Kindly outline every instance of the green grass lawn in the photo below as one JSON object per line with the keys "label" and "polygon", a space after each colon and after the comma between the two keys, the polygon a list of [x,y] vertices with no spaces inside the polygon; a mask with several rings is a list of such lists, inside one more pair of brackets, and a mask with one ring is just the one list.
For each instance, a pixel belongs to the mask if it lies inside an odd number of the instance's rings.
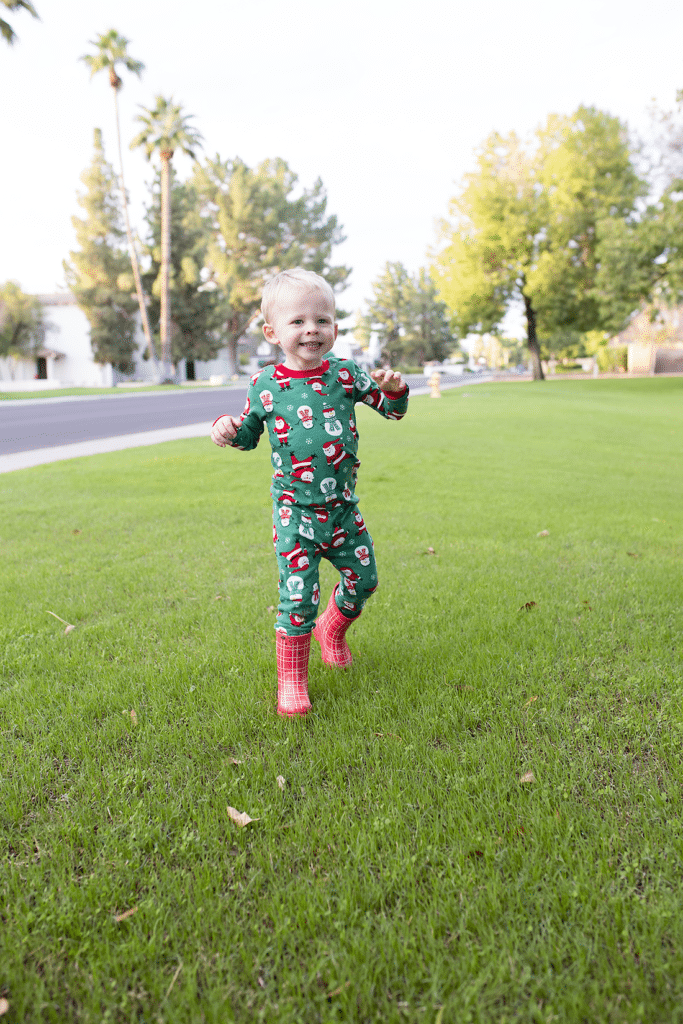
{"label": "green grass lawn", "polygon": [[[682,672],[683,380],[649,380],[485,384],[414,399],[404,421],[390,424],[361,407],[361,507],[376,543],[381,586],[348,636],[356,662],[347,674],[326,670],[314,643],[310,688],[313,710],[306,720],[283,721],[276,716],[274,613],[277,595],[268,492],[269,451],[231,452],[196,439],[42,466],[0,477],[0,787],[3,860],[0,870],[0,996],[9,1002],[7,1022],[449,1022],[662,1022],[683,1021]],[[241,831],[227,819],[228,805],[259,819]],[[333,576],[324,571],[324,604]]]}

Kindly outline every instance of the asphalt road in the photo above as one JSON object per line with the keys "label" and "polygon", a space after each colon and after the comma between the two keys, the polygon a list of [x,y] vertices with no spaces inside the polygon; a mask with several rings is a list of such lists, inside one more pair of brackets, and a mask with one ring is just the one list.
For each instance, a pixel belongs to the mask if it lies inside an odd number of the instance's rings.
{"label": "asphalt road", "polygon": [[165,394],[160,392],[66,399],[48,398],[0,402],[0,455],[29,451],[106,438],[122,436],[199,423],[211,422],[221,413],[240,414],[244,406],[246,388],[234,387],[175,391]]}

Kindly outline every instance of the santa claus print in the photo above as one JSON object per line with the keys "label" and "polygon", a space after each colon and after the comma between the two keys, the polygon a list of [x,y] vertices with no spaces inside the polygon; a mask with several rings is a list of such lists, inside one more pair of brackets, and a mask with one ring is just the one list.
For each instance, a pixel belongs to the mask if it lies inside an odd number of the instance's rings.
{"label": "santa claus print", "polygon": [[336,470],[342,464],[344,460],[353,458],[352,454],[345,451],[343,445],[338,442],[330,442],[323,445],[323,451],[326,457],[328,466],[334,466]]}
{"label": "santa claus print", "polygon": [[288,552],[283,551],[282,554],[290,564],[292,568],[298,571],[303,571],[309,567],[309,558],[307,552],[301,546],[298,539],[295,547]]}
{"label": "santa claus print", "polygon": [[329,513],[327,508],[324,506],[315,505],[312,509],[319,523],[326,523],[329,518]]}
{"label": "santa claus print", "polygon": [[288,446],[288,438],[291,427],[282,416],[276,416],[274,423],[274,432],[278,438],[281,447]]}
{"label": "santa claus print", "polygon": [[306,483],[312,482],[314,478],[313,463],[314,455],[301,459],[291,452],[290,456],[292,464],[292,477]]}
{"label": "santa claus print", "polygon": [[352,414],[349,420],[349,425],[351,432],[353,436],[356,441],[360,438],[356,426],[356,425]]}
{"label": "santa claus print", "polygon": [[357,509],[354,513],[354,519],[357,525],[357,536],[359,536],[363,533],[367,531],[363,518],[360,512]]}
{"label": "santa claus print", "polygon": [[332,539],[332,547],[335,548],[341,547],[348,536],[348,532],[343,530],[340,526],[336,526],[333,532]]}
{"label": "santa claus print", "polygon": [[378,410],[381,410],[384,404],[384,395],[378,390],[365,395],[363,402],[369,406]]}
{"label": "santa claus print", "polygon": [[291,378],[284,370],[279,367],[276,367],[273,373],[273,378],[277,383],[282,391],[291,389]]}
{"label": "santa claus print", "polygon": [[337,379],[337,382],[342,384],[346,393],[348,396],[352,395],[354,386],[354,378],[348,369],[342,368],[339,372]]}
{"label": "santa claus print", "polygon": [[278,509],[278,515],[281,523],[284,527],[288,526],[291,518],[292,512],[291,506],[287,505],[281,505]]}
{"label": "santa claus print", "polygon": [[290,489],[284,489],[282,494],[278,496],[277,500],[282,503],[289,504],[294,504],[295,498],[295,492]]}
{"label": "santa claus print", "polygon": [[323,397],[327,396],[327,392],[325,390],[323,381],[319,378],[313,378],[306,381],[306,384],[311,386],[312,389],[319,395]]}
{"label": "santa claus print", "polygon": [[296,613],[290,613],[289,616],[290,622],[292,626],[299,627],[303,625],[304,621],[304,616],[300,614]]}

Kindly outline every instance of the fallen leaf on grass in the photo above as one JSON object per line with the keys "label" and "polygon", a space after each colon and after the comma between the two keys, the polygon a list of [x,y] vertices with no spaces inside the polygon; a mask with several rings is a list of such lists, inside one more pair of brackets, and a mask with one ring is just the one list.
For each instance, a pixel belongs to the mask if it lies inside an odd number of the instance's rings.
{"label": "fallen leaf on grass", "polygon": [[135,914],[139,909],[137,905],[128,910],[116,916],[115,917],[115,922],[119,923]]}
{"label": "fallen leaf on grass", "polygon": [[275,612],[276,608],[272,605],[267,607],[267,612],[271,613]]}
{"label": "fallen leaf on grass", "polygon": [[228,816],[232,822],[240,828],[244,827],[250,823],[260,820],[252,818],[245,812],[240,812],[228,805],[227,810]]}
{"label": "fallen leaf on grass", "polygon": [[228,760],[234,765],[240,765],[244,763],[244,761],[242,760],[232,757]]}
{"label": "fallen leaf on grass", "polygon": [[61,622],[66,626],[64,633],[68,635],[74,628],[75,630],[75,625],[69,623],[63,619],[55,613],[51,611],[47,610],[47,613],[51,615],[57,619]]}
{"label": "fallen leaf on grass", "polygon": [[376,732],[375,736],[382,738],[387,737],[395,738],[402,742],[402,738],[397,734]]}
{"label": "fallen leaf on grass", "polygon": [[215,596],[214,600],[217,601],[222,600],[223,598],[223,596],[219,594]]}
{"label": "fallen leaf on grass", "polygon": [[538,699],[538,695],[534,695],[523,705],[526,709],[528,707],[534,702]]}
{"label": "fallen leaf on grass", "polygon": [[72,532],[73,535],[77,535],[81,533],[82,531],[79,529],[73,529]]}
{"label": "fallen leaf on grass", "polygon": [[530,601],[520,606],[519,610],[526,610],[527,612],[531,610],[532,608],[536,606],[536,602],[534,601]]}
{"label": "fallen leaf on grass", "polygon": [[276,779],[278,786],[281,790],[284,790],[286,786],[286,781],[282,775],[277,775]]}
{"label": "fallen leaf on grass", "polygon": [[131,721],[134,726],[138,725],[138,720],[136,712],[134,709],[131,709],[130,714]]}
{"label": "fallen leaf on grass", "polygon": [[7,1013],[9,1009],[9,1001],[5,998],[0,998],[0,1015],[3,1015]]}
{"label": "fallen leaf on grass", "polygon": [[519,779],[519,783],[530,783],[536,781],[534,775],[532,771],[528,771],[522,775]]}
{"label": "fallen leaf on grass", "polygon": [[636,558],[640,557],[641,556],[637,553],[631,552],[627,552],[627,555],[631,557]]}
{"label": "fallen leaf on grass", "polygon": [[344,990],[350,986],[351,982],[348,981],[331,991],[327,993],[326,998],[329,999],[341,994]]}
{"label": "fallen leaf on grass", "polygon": [[427,550],[422,554],[435,555],[436,555],[435,549],[431,546],[427,548]]}
{"label": "fallen leaf on grass", "polygon": [[543,530],[537,533],[537,537],[541,538],[542,537],[546,537],[550,535],[550,531],[546,529]]}

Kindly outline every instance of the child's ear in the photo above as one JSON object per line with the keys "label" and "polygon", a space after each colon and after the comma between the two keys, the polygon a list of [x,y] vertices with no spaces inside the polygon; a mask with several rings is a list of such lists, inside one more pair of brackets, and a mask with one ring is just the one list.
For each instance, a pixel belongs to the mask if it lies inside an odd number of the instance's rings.
{"label": "child's ear", "polygon": [[270,324],[264,323],[262,328],[264,336],[269,343],[274,344],[279,344],[279,342],[275,335],[274,329]]}

